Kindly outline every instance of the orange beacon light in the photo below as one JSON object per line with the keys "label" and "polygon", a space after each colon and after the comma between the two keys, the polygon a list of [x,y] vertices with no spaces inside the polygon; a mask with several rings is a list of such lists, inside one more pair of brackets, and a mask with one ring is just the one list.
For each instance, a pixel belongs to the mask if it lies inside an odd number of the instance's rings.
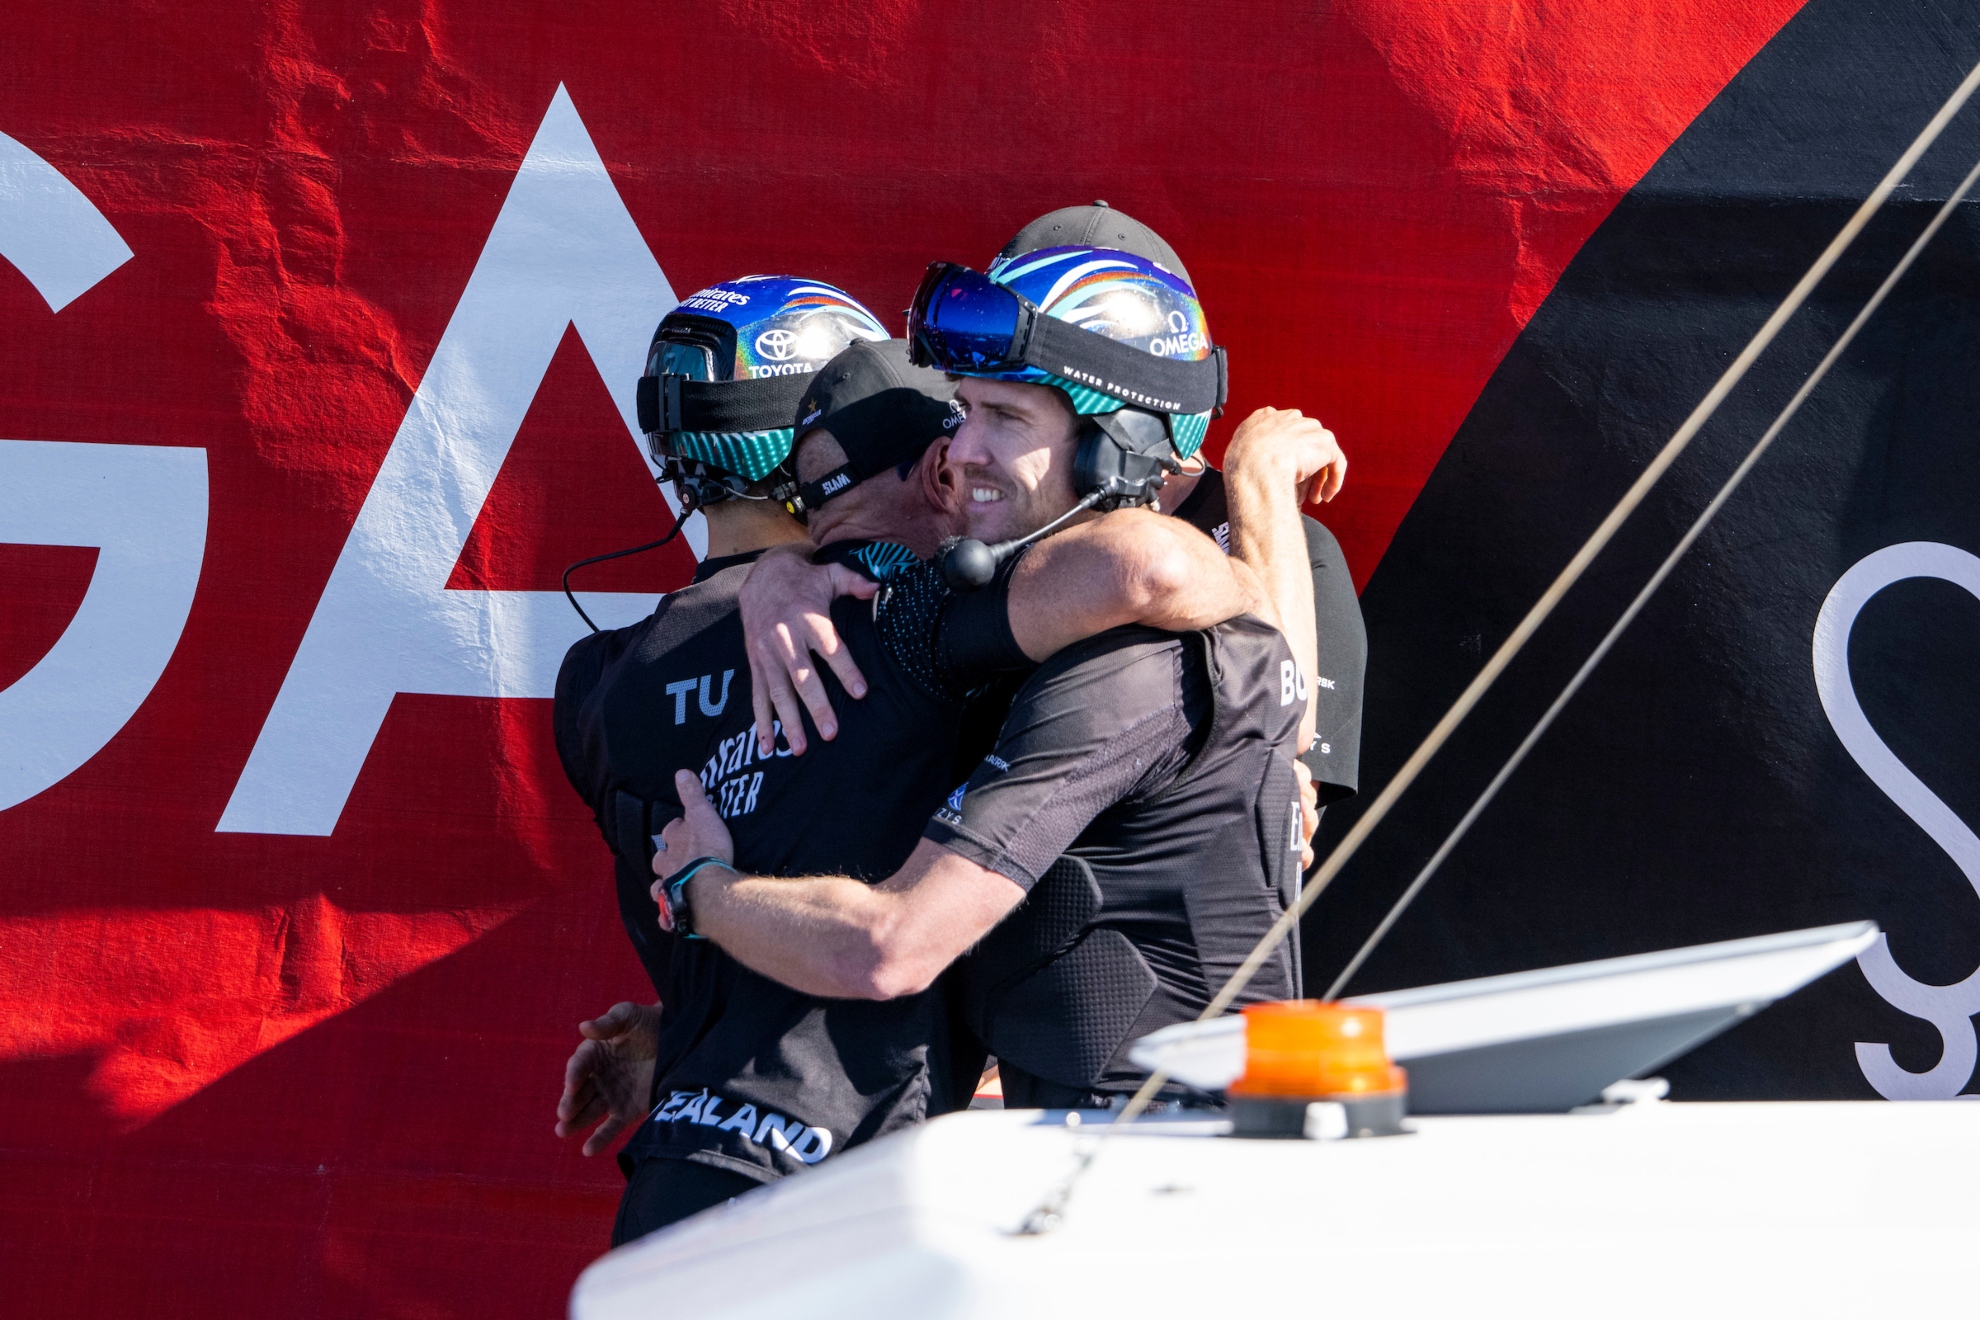
{"label": "orange beacon light", "polygon": [[1309,1000],[1257,1004],[1244,1008],[1246,1040],[1245,1071],[1228,1089],[1237,1136],[1266,1137],[1335,1136],[1359,1137],[1402,1134],[1407,1092],[1407,1073],[1388,1058],[1383,1037],[1382,1010]]}

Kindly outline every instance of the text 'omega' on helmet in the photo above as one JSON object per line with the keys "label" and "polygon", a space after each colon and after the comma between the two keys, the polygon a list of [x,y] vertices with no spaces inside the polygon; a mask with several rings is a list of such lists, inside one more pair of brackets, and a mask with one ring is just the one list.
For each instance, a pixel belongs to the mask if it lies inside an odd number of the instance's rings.
{"label": "text 'omega' on helmet", "polygon": [[[997,259],[987,274],[992,281],[1020,295],[1043,314],[1156,358],[1179,363],[1200,363],[1220,352],[1213,344],[1201,304],[1187,279],[1145,256],[1117,249],[1076,244],[1045,247]],[[1079,416],[1117,412],[1124,404],[1118,392],[1101,389],[1036,365],[994,374],[1003,379],[1049,385],[1062,390]],[[1195,454],[1204,441],[1214,410],[1193,411],[1172,411],[1169,428],[1176,455],[1186,459]],[[1216,402],[1222,406],[1221,383]]]}

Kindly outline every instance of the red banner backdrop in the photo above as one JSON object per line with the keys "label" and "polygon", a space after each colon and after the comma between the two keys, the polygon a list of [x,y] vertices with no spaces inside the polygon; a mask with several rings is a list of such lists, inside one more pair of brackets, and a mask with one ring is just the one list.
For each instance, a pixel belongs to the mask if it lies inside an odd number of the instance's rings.
{"label": "red banner backdrop", "polygon": [[[1187,261],[1232,364],[1234,415],[1269,401],[1325,416],[1353,458],[1349,492],[1325,513],[1363,581],[1488,375],[1581,243],[1650,164],[1795,9],[1795,0],[1618,6],[1600,0],[971,6],[903,1],[803,10],[751,0],[694,6],[426,4],[14,5],[0,123],[0,771],[0,1283],[15,1314],[549,1315],[608,1231],[619,1175],[554,1140],[551,1109],[576,1020],[644,988],[613,914],[606,852],[554,763],[546,677],[580,626],[554,591],[566,562],[651,538],[671,518],[628,425],[643,338],[676,295],[738,273],[790,271],[837,281],[895,321],[928,259],[987,261],[1010,231],[1043,209],[1102,197],[1162,231]],[[600,608],[633,618],[691,567],[686,545],[592,570]]]}

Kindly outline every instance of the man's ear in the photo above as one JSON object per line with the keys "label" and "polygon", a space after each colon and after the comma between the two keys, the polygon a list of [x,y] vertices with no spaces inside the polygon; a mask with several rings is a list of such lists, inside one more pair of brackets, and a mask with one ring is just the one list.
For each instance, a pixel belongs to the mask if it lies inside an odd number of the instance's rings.
{"label": "man's ear", "polygon": [[924,454],[914,475],[920,484],[922,494],[930,506],[946,514],[957,513],[962,507],[960,482],[947,462],[948,444],[932,445]]}

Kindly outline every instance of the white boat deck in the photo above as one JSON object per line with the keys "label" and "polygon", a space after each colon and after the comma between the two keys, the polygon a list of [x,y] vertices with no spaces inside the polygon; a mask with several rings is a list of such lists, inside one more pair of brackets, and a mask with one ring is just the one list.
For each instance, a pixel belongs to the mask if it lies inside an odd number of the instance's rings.
{"label": "white boat deck", "polygon": [[1010,1231],[1071,1166],[1075,1143],[1092,1136],[1031,1111],[958,1114],[862,1149],[604,1257],[581,1277],[571,1300],[575,1320],[663,1317],[1125,1317],[1201,1308],[1237,1318],[1273,1312],[1386,1320],[1419,1316],[1883,1316],[1980,1314],[1980,1105],[1865,1103],[1679,1104],[1647,1102],[1597,1114],[1419,1118],[1414,1136],[1360,1141],[1239,1141],[1151,1119],[1106,1145],[1052,1235],[1025,1238]]}

